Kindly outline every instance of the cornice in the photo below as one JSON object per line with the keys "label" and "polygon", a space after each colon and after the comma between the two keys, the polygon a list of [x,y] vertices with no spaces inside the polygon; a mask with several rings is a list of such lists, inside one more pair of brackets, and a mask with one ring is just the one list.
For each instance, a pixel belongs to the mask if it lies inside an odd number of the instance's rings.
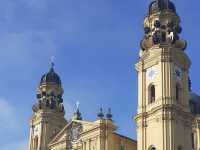
{"label": "cornice", "polygon": [[185,52],[179,49],[171,47],[165,46],[161,47],[153,47],[147,51],[145,51],[143,52],[141,57],[138,62],[138,63],[135,64],[135,67],[137,71],[141,71],[144,69],[146,69],[154,65],[159,64],[159,62],[173,62],[179,66],[183,69],[186,70],[188,70],[191,64],[191,62],[189,58]]}
{"label": "cornice", "polygon": [[[178,106],[171,104],[164,104],[166,105],[158,106],[156,107],[147,112],[138,114],[134,117],[137,122],[140,119],[144,118],[148,118],[152,116],[158,112],[162,112],[162,114],[165,114],[170,113],[167,115],[171,115],[170,119],[174,119],[175,119],[177,114],[181,115],[179,116],[184,116],[185,119],[187,120],[187,119],[191,120],[193,119],[193,115],[190,114],[192,113],[183,111],[180,109],[176,107]],[[165,117],[167,116],[163,116],[163,120],[168,119],[170,118]]]}

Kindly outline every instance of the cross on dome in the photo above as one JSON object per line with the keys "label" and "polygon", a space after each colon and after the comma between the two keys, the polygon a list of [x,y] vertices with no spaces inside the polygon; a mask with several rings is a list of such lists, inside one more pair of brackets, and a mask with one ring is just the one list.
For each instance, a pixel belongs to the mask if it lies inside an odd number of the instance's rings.
{"label": "cross on dome", "polygon": [[78,100],[76,103],[76,110],[79,110],[80,102]]}
{"label": "cross on dome", "polygon": [[52,56],[50,61],[51,69],[54,69],[55,65],[55,56]]}

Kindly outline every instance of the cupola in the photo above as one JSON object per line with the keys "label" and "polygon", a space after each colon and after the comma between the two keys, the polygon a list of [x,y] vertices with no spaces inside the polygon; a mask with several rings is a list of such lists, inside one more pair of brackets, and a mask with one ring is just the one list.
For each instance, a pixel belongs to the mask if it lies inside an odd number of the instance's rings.
{"label": "cupola", "polygon": [[168,11],[176,13],[176,8],[174,4],[169,0],[154,0],[154,1],[150,3],[149,8],[149,12],[150,16],[151,14],[160,12],[164,11]]}
{"label": "cupola", "polygon": [[48,73],[44,74],[41,79],[40,84],[40,85],[49,84],[56,84],[61,85],[61,81],[59,76],[56,72],[55,74],[54,68],[54,64],[52,61],[51,66],[51,67]]}

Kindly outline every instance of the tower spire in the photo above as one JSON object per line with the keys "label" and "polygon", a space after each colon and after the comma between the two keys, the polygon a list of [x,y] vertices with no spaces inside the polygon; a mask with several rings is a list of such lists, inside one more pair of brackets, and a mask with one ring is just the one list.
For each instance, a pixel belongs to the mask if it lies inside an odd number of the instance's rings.
{"label": "tower spire", "polygon": [[78,100],[76,103],[76,109],[74,114],[73,117],[74,120],[82,120],[82,115],[79,108],[80,104]]}

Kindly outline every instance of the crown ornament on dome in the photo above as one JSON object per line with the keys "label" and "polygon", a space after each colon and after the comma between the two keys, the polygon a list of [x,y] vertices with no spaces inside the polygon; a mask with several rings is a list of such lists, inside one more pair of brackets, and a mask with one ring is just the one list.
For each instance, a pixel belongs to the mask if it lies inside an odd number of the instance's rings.
{"label": "crown ornament on dome", "polygon": [[54,84],[61,85],[61,80],[58,74],[56,72],[55,74],[54,67],[55,69],[54,57],[52,57],[51,60],[50,64],[50,68],[49,72],[43,75],[40,82],[40,85],[50,84]]}
{"label": "crown ornament on dome", "polygon": [[176,12],[176,9],[174,3],[169,0],[155,0],[149,4],[149,13],[147,17],[145,18],[144,23],[144,33],[145,33],[144,37],[141,41],[140,46],[143,51],[149,50],[150,49],[155,46],[163,47],[169,46],[177,49],[184,50],[185,50],[187,46],[187,42],[184,40],[180,39],[180,35],[182,31],[182,27],[180,25],[180,19]]}

